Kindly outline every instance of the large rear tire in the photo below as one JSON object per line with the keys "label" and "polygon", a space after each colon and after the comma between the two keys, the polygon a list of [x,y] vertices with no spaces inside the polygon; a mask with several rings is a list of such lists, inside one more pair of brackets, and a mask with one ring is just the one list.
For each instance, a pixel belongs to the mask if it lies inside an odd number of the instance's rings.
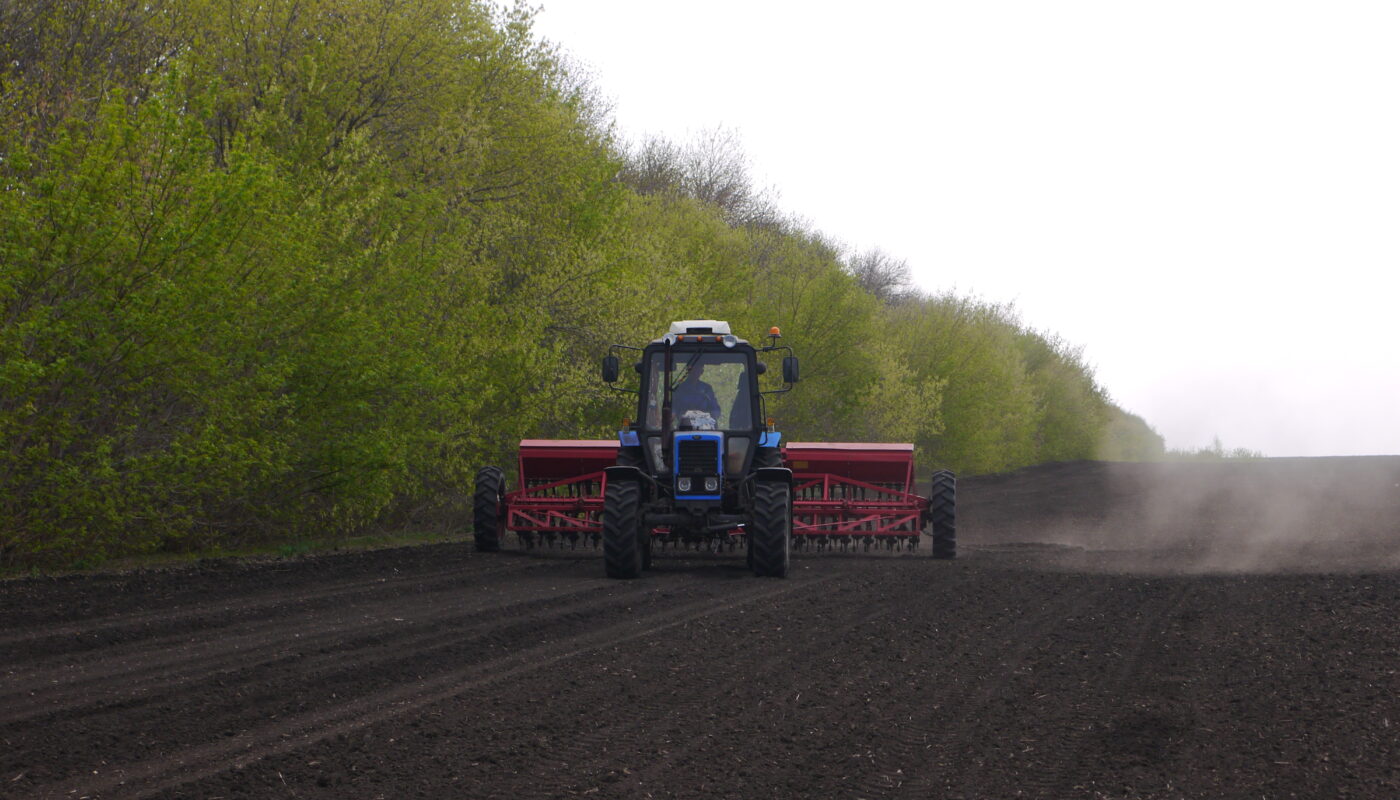
{"label": "large rear tire", "polygon": [[753,465],[754,469],[777,467],[783,466],[783,459],[781,451],[777,448],[767,447],[757,449],[754,456]]}
{"label": "large rear tire", "polygon": [[641,469],[645,469],[645,462],[640,447],[621,446],[618,451],[617,465],[635,467]]}
{"label": "large rear tire", "polygon": [[605,495],[602,522],[602,541],[606,577],[616,579],[634,579],[640,576],[645,563],[645,544],[643,540],[641,525],[641,486],[635,482],[627,480],[609,481]]}
{"label": "large rear tire", "polygon": [[792,514],[791,488],[787,483],[774,481],[762,481],[755,484],[753,521],[748,530],[750,545],[750,565],[755,575],[762,577],[787,577],[790,566]]}
{"label": "large rear tire", "polygon": [[481,467],[476,476],[473,500],[473,521],[475,548],[476,552],[495,552],[499,550],[504,531],[505,514],[504,497],[505,474],[498,468],[493,466]]}
{"label": "large rear tire", "polygon": [[956,555],[955,499],[956,491],[956,478],[953,472],[946,470],[939,470],[933,474],[931,484],[929,518],[930,522],[931,554],[934,559],[954,559]]}

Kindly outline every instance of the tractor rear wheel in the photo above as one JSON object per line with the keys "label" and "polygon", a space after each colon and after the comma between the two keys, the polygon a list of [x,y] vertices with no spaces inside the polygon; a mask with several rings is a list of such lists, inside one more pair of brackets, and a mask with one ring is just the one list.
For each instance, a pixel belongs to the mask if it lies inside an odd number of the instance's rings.
{"label": "tractor rear wheel", "polygon": [[779,467],[783,466],[783,461],[781,451],[776,448],[758,448],[754,454],[753,469]]}
{"label": "tractor rear wheel", "polygon": [[936,559],[954,559],[956,554],[955,505],[956,481],[955,474],[947,469],[934,472],[931,485],[929,514],[932,557]]}
{"label": "tractor rear wheel", "polygon": [[753,520],[747,531],[750,544],[750,565],[755,575],[762,577],[787,577],[790,565],[792,514],[791,487],[786,482],[763,481],[755,483]]}
{"label": "tractor rear wheel", "polygon": [[645,469],[645,462],[640,448],[623,446],[618,449],[617,465],[624,466],[635,467],[641,469]]}
{"label": "tractor rear wheel", "polygon": [[499,550],[505,518],[504,497],[504,474],[499,468],[492,466],[485,466],[476,473],[473,500],[473,521],[475,550],[479,552],[495,552]]}
{"label": "tractor rear wheel", "polygon": [[644,567],[645,551],[641,526],[641,487],[637,482],[626,480],[609,481],[605,494],[602,521],[602,541],[606,577],[617,579],[633,579],[639,577]]}

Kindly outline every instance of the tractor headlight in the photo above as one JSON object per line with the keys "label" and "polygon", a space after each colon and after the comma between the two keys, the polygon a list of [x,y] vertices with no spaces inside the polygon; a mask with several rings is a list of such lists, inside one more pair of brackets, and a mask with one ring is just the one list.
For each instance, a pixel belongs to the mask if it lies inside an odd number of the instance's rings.
{"label": "tractor headlight", "polygon": [[704,479],[704,487],[707,492],[714,492],[718,490],[719,486],[719,479],[716,477],[708,477]]}
{"label": "tractor headlight", "polygon": [[682,477],[677,479],[677,489],[681,492],[687,492],[691,490],[692,482],[691,478],[687,477]]}

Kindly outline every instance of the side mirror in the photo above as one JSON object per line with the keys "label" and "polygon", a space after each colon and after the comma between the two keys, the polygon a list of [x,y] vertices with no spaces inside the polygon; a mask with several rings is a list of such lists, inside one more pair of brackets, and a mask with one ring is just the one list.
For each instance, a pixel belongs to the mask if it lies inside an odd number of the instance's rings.
{"label": "side mirror", "polygon": [[603,358],[602,365],[602,378],[605,383],[613,383],[617,381],[619,376],[619,360],[616,356],[610,355]]}
{"label": "side mirror", "polygon": [[796,383],[799,379],[799,366],[798,359],[794,356],[788,356],[783,358],[783,378],[786,383]]}
{"label": "side mirror", "polygon": [[757,374],[761,375],[766,373],[768,367],[766,363],[760,361],[756,363],[756,370]]}

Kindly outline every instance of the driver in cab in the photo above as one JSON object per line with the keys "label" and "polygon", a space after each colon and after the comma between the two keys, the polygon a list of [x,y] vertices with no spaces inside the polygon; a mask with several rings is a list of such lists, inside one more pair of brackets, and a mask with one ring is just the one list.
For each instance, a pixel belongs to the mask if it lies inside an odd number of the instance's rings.
{"label": "driver in cab", "polygon": [[682,381],[674,387],[672,396],[673,406],[676,410],[677,417],[691,421],[700,415],[708,415],[716,424],[720,417],[719,403],[712,387],[702,380],[705,364],[697,363],[687,373]]}

